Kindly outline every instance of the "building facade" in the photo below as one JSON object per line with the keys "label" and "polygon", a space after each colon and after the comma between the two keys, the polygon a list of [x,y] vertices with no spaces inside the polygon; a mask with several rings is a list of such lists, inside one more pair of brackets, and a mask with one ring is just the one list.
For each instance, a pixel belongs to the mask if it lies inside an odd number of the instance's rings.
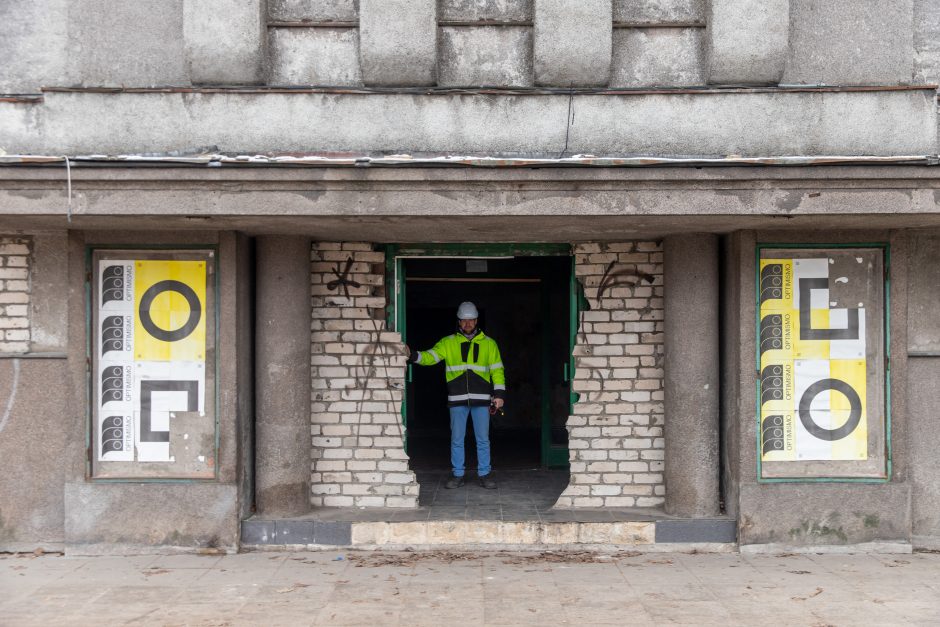
{"label": "building facade", "polygon": [[[940,547],[940,463],[935,452],[940,398],[940,185],[937,90],[940,73],[940,9],[928,0],[322,0],[41,0],[0,5],[0,364],[0,550],[63,549],[74,552],[224,549],[264,544],[345,545],[693,544],[706,547],[912,550]],[[483,321],[506,350],[511,410],[500,425],[510,462],[568,471],[553,510],[573,513],[565,520],[394,522],[421,506],[419,468],[434,462],[436,382],[407,366],[407,351],[450,329],[453,308],[469,298],[481,305]],[[612,525],[591,523],[608,511]],[[348,521],[341,511],[369,511]]]}

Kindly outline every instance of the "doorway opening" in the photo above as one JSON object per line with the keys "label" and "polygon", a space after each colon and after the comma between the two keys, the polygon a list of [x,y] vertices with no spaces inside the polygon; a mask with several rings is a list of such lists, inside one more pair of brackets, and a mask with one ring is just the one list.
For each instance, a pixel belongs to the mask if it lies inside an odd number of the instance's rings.
{"label": "doorway opening", "polygon": [[[394,323],[406,342],[415,350],[427,350],[443,337],[456,332],[456,309],[461,302],[472,301],[480,312],[479,327],[498,343],[507,379],[506,405],[503,414],[495,414],[489,423],[493,470],[507,501],[520,499],[547,510],[568,484],[568,438],[566,424],[571,408],[572,345],[577,328],[577,302],[573,297],[572,259],[567,246],[525,247],[489,245],[485,250],[465,245],[429,247],[403,246],[390,250],[389,270],[394,273],[395,297]],[[432,505],[464,498],[458,491],[438,489],[450,473],[450,433],[443,363],[430,367],[408,366],[402,419],[407,428],[406,449],[421,486],[421,504]],[[474,484],[477,462],[472,424],[468,424],[465,451],[468,483]]]}

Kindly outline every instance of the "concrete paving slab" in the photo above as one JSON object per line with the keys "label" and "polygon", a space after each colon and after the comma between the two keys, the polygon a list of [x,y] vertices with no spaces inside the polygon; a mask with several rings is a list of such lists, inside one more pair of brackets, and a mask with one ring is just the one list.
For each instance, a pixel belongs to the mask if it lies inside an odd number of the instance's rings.
{"label": "concrete paving slab", "polygon": [[[775,624],[880,625],[937,624],[940,620],[940,597],[933,581],[940,566],[940,554],[888,555],[764,555],[563,551],[470,553],[438,550],[425,552],[347,551],[224,555],[204,562],[158,558],[92,558],[74,562],[59,556],[0,559],[0,623],[7,625],[141,624],[146,625],[287,625],[310,624],[349,625],[440,625],[649,624],[744,625],[764,623],[770,616]],[[115,581],[114,573],[148,572],[156,564],[161,574]]]}

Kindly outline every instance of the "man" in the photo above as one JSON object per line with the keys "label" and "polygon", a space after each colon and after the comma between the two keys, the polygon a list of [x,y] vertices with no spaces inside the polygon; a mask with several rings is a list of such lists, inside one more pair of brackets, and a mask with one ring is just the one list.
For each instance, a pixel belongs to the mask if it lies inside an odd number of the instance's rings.
{"label": "man", "polygon": [[451,431],[451,462],[453,471],[444,488],[452,489],[464,486],[465,462],[464,444],[468,417],[472,419],[477,449],[479,482],[485,489],[496,489],[496,483],[492,476],[489,436],[489,406],[501,411],[504,404],[505,389],[505,375],[497,343],[478,328],[478,310],[472,302],[462,302],[457,311],[458,332],[443,338],[428,351],[413,351],[409,349],[411,362],[423,366],[433,365],[444,360]]}

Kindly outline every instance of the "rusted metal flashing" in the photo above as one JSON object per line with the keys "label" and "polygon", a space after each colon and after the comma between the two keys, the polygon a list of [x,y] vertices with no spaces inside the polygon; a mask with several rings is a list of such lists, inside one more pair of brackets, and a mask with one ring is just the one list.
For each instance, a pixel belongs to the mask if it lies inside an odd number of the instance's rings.
{"label": "rusted metal flashing", "polygon": [[545,157],[527,157],[424,155],[416,156],[403,154],[383,156],[371,156],[359,154],[312,153],[307,154],[231,155],[213,154],[171,155],[81,155],[68,157],[52,155],[0,155],[0,166],[65,164],[67,158],[72,167],[101,164],[142,165],[185,165],[215,167],[229,166],[300,167],[461,167],[488,168],[569,167],[641,168],[648,167],[798,166],[853,165],[915,165],[940,166],[940,155],[858,156],[784,156],[750,157],[727,156],[721,157],[666,157],[626,156],[622,157],[583,155],[559,158]]}
{"label": "rusted metal flashing", "polygon": [[326,20],[322,21],[308,20],[301,20],[297,21],[273,21],[267,22],[267,27],[272,28],[359,28],[359,21],[332,21]]}
{"label": "rusted metal flashing", "polygon": [[42,93],[148,94],[336,94],[359,95],[492,95],[539,96],[548,95],[579,96],[595,95],[604,96],[694,95],[821,93],[887,92],[908,91],[937,91],[938,84],[919,84],[915,85],[870,85],[850,86],[828,85],[746,86],[731,85],[727,86],[632,88],[561,88],[539,87],[526,88],[514,87],[356,87],[321,86],[202,86],[192,87],[174,86],[152,87],[42,87]]}
{"label": "rusted metal flashing", "polygon": [[42,94],[0,94],[0,102],[19,104],[41,104],[44,100]]}
{"label": "rusted metal flashing", "polygon": [[534,27],[533,20],[492,20],[482,19],[480,20],[441,20],[437,23],[439,27]]}
{"label": "rusted metal flashing", "polygon": [[[513,20],[480,19],[476,20],[438,20],[437,27],[524,27],[531,28],[535,23],[531,20]],[[293,21],[267,21],[267,27],[272,28],[358,28],[360,24],[356,21],[310,20],[297,20]],[[707,24],[703,21],[666,22],[631,21],[614,21],[611,26],[615,29],[640,28],[644,29],[657,28],[705,28]]]}
{"label": "rusted metal flashing", "polygon": [[612,25],[613,29],[643,29],[674,28],[685,29],[692,28],[705,28],[707,24],[703,21],[667,22],[620,21],[614,21]]}

